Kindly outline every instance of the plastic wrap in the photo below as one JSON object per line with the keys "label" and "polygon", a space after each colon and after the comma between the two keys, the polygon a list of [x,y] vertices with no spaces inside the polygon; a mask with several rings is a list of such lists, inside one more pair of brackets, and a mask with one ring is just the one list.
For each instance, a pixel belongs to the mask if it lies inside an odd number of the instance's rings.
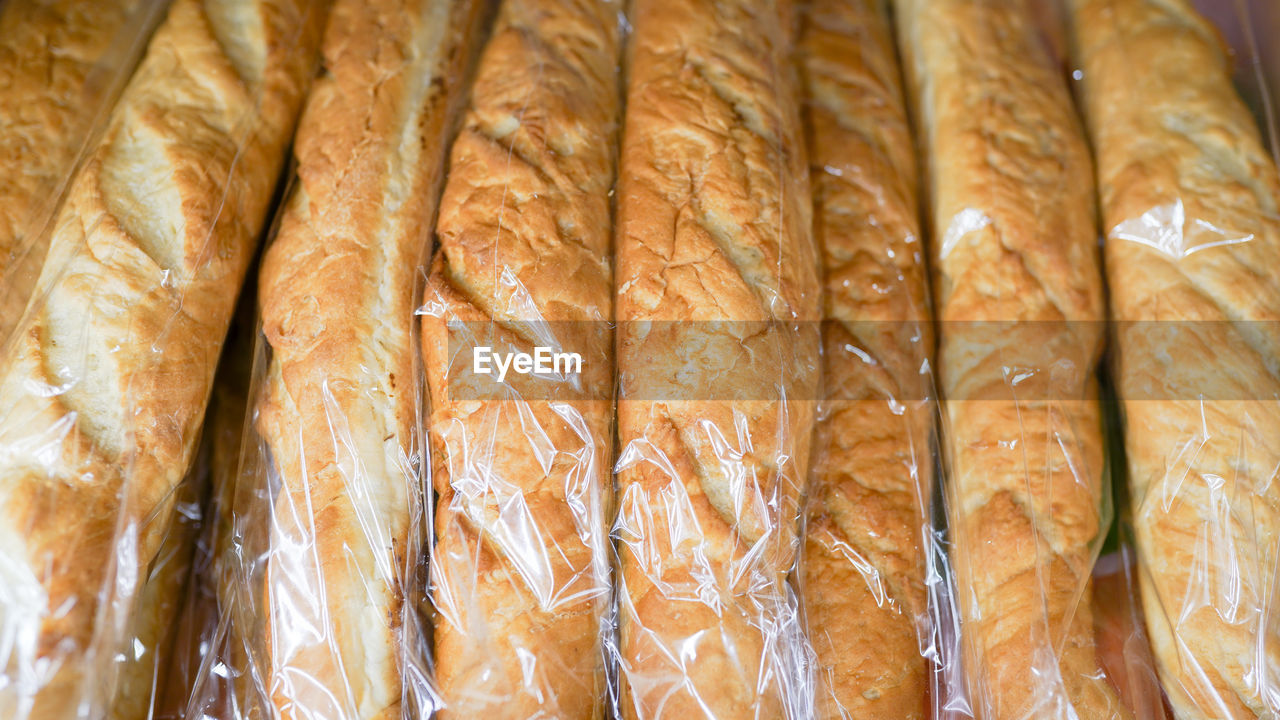
{"label": "plastic wrap", "polygon": [[425,268],[447,145],[482,16],[479,2],[337,0],[323,39],[324,70],[308,98],[295,141],[296,177],[284,201],[279,226],[264,256],[260,279],[261,323],[247,437],[233,499],[232,535],[220,561],[229,592],[219,616],[225,647],[213,665],[218,673],[191,702],[209,714],[297,720],[428,717],[437,703],[426,679],[423,616],[425,509],[421,416],[423,401],[414,328],[417,287]]}
{"label": "plastic wrap", "polygon": [[[610,0],[507,0],[501,4],[474,78],[468,111],[454,146],[436,230],[439,246],[421,306],[423,354],[430,399],[431,476],[439,497],[433,513],[430,589],[434,610],[434,659],[441,718],[602,718],[609,703],[605,646],[611,635],[609,521],[612,504],[613,363],[610,199],[620,107],[621,3]],[[549,367],[498,375],[476,372],[491,358],[535,357],[542,352]]]}
{"label": "plastic wrap", "polygon": [[166,4],[161,0],[26,0],[6,3],[0,10],[0,137],[0,343],[17,324],[33,290],[47,248],[53,216],[75,168],[105,120]]}
{"label": "plastic wrap", "polygon": [[142,587],[171,531],[176,532],[179,484],[191,468],[215,366],[239,286],[261,229],[312,63],[324,7],[299,0],[208,2],[177,0],[170,8],[89,153],[69,185],[48,237],[48,250],[24,316],[0,352],[0,716],[22,720],[107,717],[132,627],[159,619],[132,616]]}
{"label": "plastic wrap", "polygon": [[1095,148],[1114,338],[1114,380],[1124,417],[1124,443],[1140,592],[1158,675],[1177,719],[1270,717],[1280,712],[1280,485],[1280,225],[1275,122],[1277,9],[1274,3],[1165,1],[1079,0],[1070,3],[1081,104]]}
{"label": "plastic wrap", "polygon": [[1101,263],[1096,244],[1094,187],[1089,152],[1053,42],[1063,29],[1033,0],[900,0],[897,15],[927,172],[927,194],[939,339],[938,362],[950,568],[954,573],[959,635],[943,709],[947,714],[993,719],[1130,718],[1099,660],[1095,639],[1090,576],[1111,519],[1097,369],[1105,333]]}
{"label": "plastic wrap", "polygon": [[937,407],[932,398],[932,336],[923,243],[918,218],[916,162],[886,4],[875,0],[812,0],[804,6],[799,61],[805,83],[805,114],[814,201],[814,233],[824,253],[823,397],[819,407],[799,580],[809,637],[814,649],[815,717],[825,719],[932,718],[932,701],[942,696],[931,688],[941,668],[930,589],[941,577],[928,573],[934,541],[931,513],[934,475],[933,430]]}

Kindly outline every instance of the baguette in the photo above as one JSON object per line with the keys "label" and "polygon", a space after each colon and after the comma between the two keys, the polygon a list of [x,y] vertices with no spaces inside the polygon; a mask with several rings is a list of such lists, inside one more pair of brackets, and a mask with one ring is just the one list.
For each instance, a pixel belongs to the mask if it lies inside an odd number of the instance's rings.
{"label": "baguette", "polygon": [[321,717],[354,720],[399,718],[420,700],[408,678],[419,660],[415,638],[403,629],[416,611],[405,595],[412,591],[420,543],[414,511],[421,479],[413,460],[420,456],[413,342],[414,287],[429,241],[446,150],[481,5],[469,0],[337,0],[323,41],[325,72],[308,99],[295,144],[298,182],[289,196],[276,239],[265,254],[260,279],[263,332],[272,352],[257,410],[257,429],[269,451],[271,485],[278,476],[264,594],[269,672],[268,689],[278,717],[288,720]]}
{"label": "baguette", "polygon": [[1128,718],[1095,655],[1089,576],[1104,531],[1103,495],[1104,445],[1095,374],[1103,339],[1103,294],[1096,245],[1092,175],[1088,151],[1057,62],[1046,45],[1033,0],[897,0],[898,15],[928,172],[936,308],[941,325],[939,360],[946,454],[950,464],[951,557],[956,573],[965,668],[971,704],[978,718]]}
{"label": "baguette", "polygon": [[6,3],[0,16],[0,139],[0,343],[12,331],[28,301],[43,259],[47,237],[45,226],[93,126],[110,107],[120,84],[114,76],[127,77],[127,41],[151,4],[146,0],[28,0]]}
{"label": "baguette", "polygon": [[107,674],[135,589],[169,528],[175,488],[191,464],[219,350],[280,167],[318,39],[321,7],[303,0],[176,0],[110,118],[103,137],[76,177],[55,223],[47,261],[36,286],[40,302],[28,310],[0,360],[0,640],[0,716],[26,720],[103,714],[112,689]]}
{"label": "baguette", "polygon": [[624,718],[741,718],[808,717],[808,690],[799,674],[799,614],[784,578],[795,560],[800,496],[807,472],[815,405],[820,284],[798,103],[799,83],[791,71],[793,9],[790,2],[635,0],[629,59],[630,74],[619,184],[616,279],[620,394],[617,411],[621,446],[618,517],[621,713]]}
{"label": "baguette", "polygon": [[[455,143],[437,230],[440,246],[427,285],[423,323],[424,356],[431,402],[430,429],[437,502],[431,587],[436,612],[435,655],[443,718],[603,718],[606,695],[603,646],[609,597],[608,507],[611,503],[612,403],[610,193],[614,178],[614,141],[620,106],[618,79],[620,3],[601,0],[508,0],[500,7],[492,37],[482,54],[464,127]],[[530,352],[538,345],[575,349],[585,359],[578,376],[538,381],[544,388],[507,382],[498,398],[488,399],[450,363],[465,345],[467,332],[489,328],[501,347]]]}
{"label": "baguette", "polygon": [[817,663],[817,717],[822,719],[927,718],[929,669],[918,628],[928,628],[925,575],[933,467],[929,457],[932,419],[927,370],[933,351],[917,202],[917,173],[893,38],[883,0],[811,0],[806,5],[799,52],[806,94],[806,125],[814,202],[814,233],[823,251],[826,290],[822,340],[824,391],[816,433],[801,578],[802,596]]}
{"label": "baguette", "polygon": [[1159,676],[1178,720],[1276,717],[1280,712],[1280,614],[1277,606],[1280,529],[1280,275],[1280,178],[1254,121],[1231,82],[1232,62],[1215,30],[1186,0],[1073,0],[1076,59],[1084,70],[1082,104],[1096,152],[1108,274],[1117,339],[1116,377],[1125,417],[1125,442],[1143,603]]}

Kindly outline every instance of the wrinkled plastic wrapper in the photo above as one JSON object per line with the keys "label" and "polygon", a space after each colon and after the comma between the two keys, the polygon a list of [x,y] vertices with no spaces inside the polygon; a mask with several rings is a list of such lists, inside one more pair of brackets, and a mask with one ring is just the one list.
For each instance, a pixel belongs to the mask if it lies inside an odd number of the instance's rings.
{"label": "wrinkled plastic wrapper", "polygon": [[1082,109],[1096,153],[1101,192],[1101,218],[1111,295],[1112,373],[1123,419],[1125,471],[1137,582],[1156,670],[1174,715],[1180,720],[1275,717],[1280,710],[1280,339],[1280,176],[1277,172],[1276,92],[1280,92],[1280,60],[1274,40],[1280,30],[1280,10],[1271,2],[1176,1],[1160,3],[1072,1],[1074,63]]}
{"label": "wrinkled plastic wrapper", "polygon": [[[44,28],[59,46],[24,54],[66,107],[51,108],[48,89],[4,104],[32,126],[4,127],[4,143],[18,142],[34,126],[49,152],[33,159],[28,215],[11,225],[14,254],[5,255],[4,302],[29,300],[0,347],[0,714],[14,720],[151,717],[179,628],[174,622],[183,599],[201,516],[205,476],[197,461],[203,417],[237,293],[265,221],[300,101],[311,74],[323,6],[298,0],[175,1],[171,4],[139,2],[15,2],[4,4],[4,17],[31,14],[19,31],[6,32],[3,42],[25,43]],[[5,94],[40,85],[20,67],[3,87]]]}

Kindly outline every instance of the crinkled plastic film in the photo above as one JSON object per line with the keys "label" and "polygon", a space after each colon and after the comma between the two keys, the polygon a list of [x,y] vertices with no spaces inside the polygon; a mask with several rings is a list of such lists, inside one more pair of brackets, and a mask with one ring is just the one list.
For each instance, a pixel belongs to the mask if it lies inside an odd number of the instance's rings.
{"label": "crinkled plastic film", "polygon": [[256,333],[256,293],[251,289],[257,274],[251,270],[220,363],[205,423],[205,454],[208,470],[208,485],[200,506],[201,521],[192,551],[190,578],[177,616],[172,649],[152,691],[153,705],[148,720],[233,720],[264,715],[247,712],[248,686],[252,679],[246,660],[244,626],[233,621],[234,591],[239,565],[232,511],[240,473],[248,393],[253,367]]}
{"label": "crinkled plastic film", "polygon": [[[324,6],[302,0],[175,1],[166,9],[139,2],[159,20],[140,60],[99,131],[89,131],[87,149],[43,238],[23,236],[24,250],[38,249],[30,302],[0,355],[0,715],[17,720],[112,717],[114,712],[149,712],[113,702],[122,681],[125,705],[139,701],[128,657],[150,664],[171,625],[153,608],[170,604],[189,545],[179,541],[198,502],[182,481],[192,469],[213,374],[244,272],[255,247],[313,62]],[[100,77],[104,90],[83,100],[82,110],[89,115],[111,103],[110,77]],[[9,3],[10,12],[54,3]],[[152,28],[144,23],[133,29],[140,41]],[[110,3],[93,3],[94,12],[105,12]]]}
{"label": "crinkled plastic film", "polygon": [[1177,719],[1274,717],[1280,710],[1280,611],[1277,607],[1280,566],[1280,408],[1280,182],[1276,167],[1276,93],[1280,86],[1275,43],[1280,22],[1274,2],[1076,0],[1069,3],[1081,106],[1094,146],[1100,185],[1102,227],[1111,297],[1114,383],[1124,418],[1124,450],[1137,579],[1156,668],[1174,715]]}
{"label": "crinkled plastic film", "polygon": [[191,474],[175,488],[172,518],[160,545],[136,591],[135,606],[130,612],[128,635],[117,658],[121,665],[118,682],[108,715],[113,720],[146,720],[163,717],[160,705],[180,637],[185,627],[180,623],[194,566],[198,540],[203,530],[204,496],[208,488],[209,470],[206,451],[201,453]]}
{"label": "crinkled plastic film", "polygon": [[1033,0],[900,0],[896,15],[926,173],[925,195],[939,336],[937,368],[941,406],[949,571],[954,574],[958,637],[947,666],[942,715],[1008,719],[1131,718],[1097,656],[1090,578],[1111,518],[1097,371],[1105,333],[1105,312],[1089,148],[1072,102],[1056,41],[1064,32],[1055,15]]}

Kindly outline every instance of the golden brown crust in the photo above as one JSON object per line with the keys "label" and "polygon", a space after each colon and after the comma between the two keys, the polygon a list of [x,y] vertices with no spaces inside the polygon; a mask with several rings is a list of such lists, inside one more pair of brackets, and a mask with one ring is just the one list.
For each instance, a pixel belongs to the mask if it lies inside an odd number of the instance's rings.
{"label": "golden brown crust", "polygon": [[265,578],[265,630],[270,663],[268,689],[280,717],[400,718],[405,664],[415,660],[415,648],[400,637],[416,549],[411,508],[420,478],[411,459],[419,455],[412,337],[415,281],[426,250],[451,126],[481,3],[440,0],[338,0],[333,9],[323,45],[326,71],[309,96],[295,144],[298,176],[277,235],[264,258],[260,280],[263,332],[272,350],[256,425],[270,453],[271,475],[281,483],[272,514],[271,552]]}
{"label": "golden brown crust", "polygon": [[0,342],[12,331],[27,303],[43,259],[47,235],[44,231],[79,154],[102,113],[108,111],[127,69],[129,45],[146,13],[144,0],[32,0],[5,4],[0,19],[0,143]]}
{"label": "golden brown crust", "polygon": [[[617,409],[622,456],[618,473],[622,713],[625,718],[752,718],[803,715],[807,688],[794,687],[798,615],[783,579],[794,558],[799,495],[807,474],[817,367],[816,322],[820,318],[818,256],[810,230],[811,208],[798,107],[799,85],[791,70],[793,7],[789,2],[641,0],[633,1],[629,88],[618,197],[617,296],[620,399]],[[730,383],[725,379],[744,365],[748,369]]]}
{"label": "golden brown crust", "polygon": [[951,526],[970,699],[979,718],[1128,718],[1098,665],[1093,641],[1089,580],[1102,517],[1103,441],[1094,375],[1102,340],[1103,296],[1097,256],[1091,164],[1060,68],[1049,51],[1034,0],[898,0],[898,17],[928,167],[937,314],[942,323],[939,360],[950,483]]}
{"label": "golden brown crust", "polygon": [[1073,0],[1076,58],[1083,68],[1082,100],[1097,158],[1113,321],[1119,321],[1117,377],[1126,417],[1126,448],[1146,619],[1162,682],[1179,720],[1270,717],[1280,712],[1280,614],[1276,610],[1277,543],[1280,539],[1280,352],[1280,215],[1280,178],[1252,117],[1231,84],[1231,62],[1214,28],[1184,0]]}
{"label": "golden brown crust", "polygon": [[810,0],[805,9],[799,50],[806,93],[806,120],[815,212],[815,237],[822,247],[825,267],[824,394],[815,439],[801,584],[810,637],[817,655],[816,718],[926,718],[929,668],[917,629],[926,621],[925,568],[932,467],[929,457],[932,417],[926,369],[933,352],[916,196],[916,168],[893,39],[882,0]]}
{"label": "golden brown crust", "polygon": [[[466,120],[455,145],[437,228],[440,245],[424,297],[423,342],[431,405],[433,477],[438,494],[431,590],[436,611],[435,652],[443,718],[600,718],[604,712],[604,613],[609,599],[607,514],[611,499],[611,389],[614,359],[607,322],[612,319],[609,196],[614,178],[614,142],[618,113],[619,3],[596,0],[510,0],[502,6],[479,65]],[[502,339],[494,344],[528,352],[539,343],[530,334],[539,322],[555,343],[584,355],[579,388],[548,380],[551,395],[481,399],[451,365],[470,328],[489,327]]]}
{"label": "golden brown crust", "polygon": [[[110,685],[94,678],[119,639],[110,628],[131,597],[109,589],[151,563],[168,522],[143,522],[170,515],[174,488],[190,465],[221,342],[277,176],[317,42],[320,6],[300,0],[202,2],[178,0],[152,41],[144,61],[122,95],[103,138],[73,182],[56,223],[45,268],[36,287],[43,302],[25,317],[0,365],[0,542],[5,586],[14,591],[0,607],[0,625],[26,627],[32,632],[8,657],[5,674],[23,681],[0,692],[0,714],[16,716],[15,702],[35,696],[31,718],[66,717],[68,705],[85,698],[99,708]],[[47,677],[18,676],[19,667],[32,668],[36,658],[62,662]]]}

